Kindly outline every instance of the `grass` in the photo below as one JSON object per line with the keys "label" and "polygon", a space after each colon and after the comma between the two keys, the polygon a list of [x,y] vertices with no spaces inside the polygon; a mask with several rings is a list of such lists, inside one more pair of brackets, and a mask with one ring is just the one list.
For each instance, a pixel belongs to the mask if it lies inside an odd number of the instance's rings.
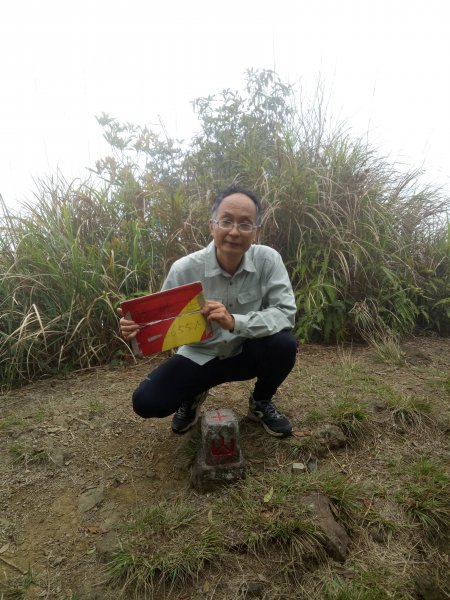
{"label": "grass", "polygon": [[47,453],[44,449],[39,449],[31,448],[28,444],[18,441],[11,444],[9,448],[9,452],[13,457],[15,462],[24,463],[26,466],[31,465],[44,465],[49,463],[50,459]]}
{"label": "grass", "polygon": [[[166,501],[136,514],[128,526],[127,538],[114,555],[108,567],[109,576],[112,583],[137,594],[152,594],[158,590],[170,590],[175,586],[195,578],[203,567],[219,556],[221,550],[222,538],[218,530],[211,525],[205,525],[198,532],[199,511],[194,502],[188,500],[173,504]],[[197,526],[195,536],[191,535],[194,522]]]}
{"label": "grass", "polygon": [[351,439],[355,439],[362,435],[368,424],[368,411],[357,399],[350,396],[347,397],[334,403],[330,410],[330,415],[333,422],[341,428],[346,436]]}
{"label": "grass", "polygon": [[26,426],[25,420],[14,415],[12,415],[7,417],[0,420],[0,430],[7,431],[15,430],[16,429],[20,429]]}
{"label": "grass", "polygon": [[394,336],[389,334],[378,340],[374,338],[371,342],[375,350],[376,354],[383,363],[399,366],[404,366],[406,363],[405,353],[401,349],[399,340]]}
{"label": "grass", "polygon": [[403,488],[397,492],[397,499],[414,521],[421,526],[428,536],[443,540],[449,540],[450,506],[450,476],[444,464],[425,456],[424,456],[409,464],[397,467],[404,469]]}
{"label": "grass", "polygon": [[[450,516],[449,479],[443,460],[446,442],[443,430],[434,426],[435,415],[441,415],[447,401],[441,385],[436,385],[437,370],[415,379],[415,395],[410,395],[411,375],[409,367],[381,370],[371,350],[355,348],[345,369],[339,349],[308,347],[298,360],[303,366],[295,371],[280,392],[280,406],[296,419],[296,424],[303,433],[306,416],[319,429],[330,423],[346,429],[347,445],[319,455],[317,472],[292,473],[292,461],[307,462],[314,435],[278,440],[266,435],[263,429],[243,419],[240,429],[244,455],[248,462],[247,479],[201,496],[189,488],[189,465],[200,445],[199,427],[176,441],[161,423],[149,438],[148,423],[123,422],[123,443],[133,455],[133,479],[119,487],[105,487],[108,501],[127,498],[127,484],[133,495],[122,520],[113,528],[121,543],[108,565],[108,581],[98,592],[105,597],[180,600],[183,596],[238,600],[255,593],[276,600],[292,597],[302,600],[321,600],[325,598],[418,600],[422,598],[445,598],[448,593],[445,554]],[[77,451],[72,446],[70,464],[56,472],[43,489],[40,482],[47,471],[31,467],[35,451],[35,429],[22,430],[20,422],[29,423],[24,404],[11,410],[1,431],[7,449],[2,467],[7,488],[12,480],[16,494],[37,491],[39,511],[32,510],[32,497],[26,507],[30,522],[42,513],[42,499],[50,492],[70,493],[68,477],[78,472]],[[335,562],[313,515],[300,499],[319,492],[328,499],[332,515],[350,537],[347,559],[343,564]],[[95,395],[81,393],[78,401],[58,398],[58,387],[47,387],[53,414],[47,408],[44,385],[39,383],[39,406],[47,415],[46,424],[65,413],[70,401],[74,411],[96,411]],[[237,383],[214,391],[214,405],[230,402],[240,415],[248,395],[248,383]],[[84,558],[75,552],[73,562],[57,574],[66,585],[73,565],[88,579],[93,571],[83,571]],[[92,544],[89,562],[103,583],[106,578],[95,550]],[[442,364],[442,355],[429,344],[426,350],[434,364]],[[97,456],[110,462],[111,442],[106,434],[102,439],[107,450]],[[150,456],[159,477],[144,478]],[[95,512],[95,522],[101,524],[110,507]],[[71,424],[70,444],[76,444],[76,422]],[[38,577],[39,592],[45,592],[47,583]],[[404,428],[407,435],[399,436],[394,423]],[[163,477],[165,472],[177,475],[172,482]],[[146,451],[142,456],[133,450],[138,444]],[[12,391],[14,408],[20,393]],[[141,509],[134,512],[137,492]],[[101,464],[95,476],[105,476]],[[168,469],[159,471],[158,460]],[[372,401],[382,402],[372,411]],[[85,452],[84,443],[79,446],[80,455]],[[32,549],[30,540],[22,547]],[[109,402],[121,404],[119,397]],[[29,469],[24,476],[24,463]]]}
{"label": "grass", "polygon": [[386,587],[382,576],[375,572],[358,573],[354,581],[347,581],[341,577],[335,577],[331,580],[325,581],[321,592],[323,600],[412,600],[412,596],[408,592],[397,590],[393,592],[389,591]]}
{"label": "grass", "polygon": [[431,425],[435,423],[432,413],[432,405],[430,401],[425,398],[415,396],[393,395],[388,401],[388,406],[395,424],[401,427],[405,427],[409,428],[413,427],[420,428],[426,425]]}
{"label": "grass", "polygon": [[0,582],[0,600],[25,600],[28,596],[28,591],[31,586],[35,583],[35,577],[31,571],[29,570],[22,575],[21,579],[13,582],[4,584]]}
{"label": "grass", "polygon": [[150,529],[155,533],[169,535],[177,529],[185,527],[194,519],[198,512],[193,503],[189,503],[186,501],[180,501],[175,503],[162,502],[158,505],[147,508],[138,513],[130,524],[130,533],[137,535]]}
{"label": "grass", "polygon": [[[450,330],[448,282],[449,262],[448,199],[439,191],[422,183],[420,171],[400,172],[363,139],[351,136],[343,124],[336,124],[326,112],[320,85],[310,106],[305,106],[294,86],[282,82],[274,71],[247,71],[244,92],[229,89],[194,101],[200,129],[190,142],[182,146],[166,135],[163,141],[149,128],[120,123],[106,114],[97,118],[110,147],[109,156],[99,160],[84,181],[67,182],[61,174],[38,182],[34,202],[23,206],[20,215],[10,213],[0,197],[0,379],[3,390],[48,376],[131,358],[129,347],[118,335],[116,308],[122,300],[158,290],[173,260],[205,245],[209,239],[208,218],[212,194],[234,182],[254,189],[263,198],[262,242],[279,250],[287,264],[299,310],[295,332],[301,341],[341,342],[362,339],[371,342],[382,359],[393,365],[404,365],[404,356],[399,345],[401,336],[419,326],[444,334]],[[341,367],[351,372],[351,354],[341,350]]]}
{"label": "grass", "polygon": [[149,553],[148,549],[143,548],[138,554],[126,547],[121,547],[115,554],[109,567],[109,574],[111,583],[118,585],[124,590],[133,591],[139,598],[143,594],[150,593],[151,595],[157,591],[167,589],[171,591],[175,584],[179,585],[195,578],[203,567],[217,557],[219,549],[220,537],[214,532],[205,530],[199,539],[178,539],[175,547],[158,552]]}
{"label": "grass", "polygon": [[92,399],[89,403],[88,409],[90,414],[99,416],[104,415],[106,411],[106,407],[105,404],[100,401],[96,399]]}
{"label": "grass", "polygon": [[389,543],[392,537],[397,534],[404,525],[397,520],[382,515],[378,512],[370,509],[365,516],[371,535],[375,541]]}
{"label": "grass", "polygon": [[281,571],[288,577],[294,577],[298,569],[324,560],[326,555],[322,536],[306,506],[299,504],[299,497],[316,492],[326,494],[338,519],[348,523],[354,518],[355,512],[360,510],[362,493],[359,486],[329,471],[323,471],[307,478],[293,476],[288,470],[259,476],[249,476],[243,481],[225,490],[223,494],[200,500],[194,496],[182,502],[162,502],[134,516],[122,538],[122,545],[109,564],[109,574],[112,582],[134,594],[155,592],[166,586],[171,589],[199,576],[200,571],[213,562],[215,566],[226,564],[233,554],[250,555],[269,561],[275,555],[282,564]]}

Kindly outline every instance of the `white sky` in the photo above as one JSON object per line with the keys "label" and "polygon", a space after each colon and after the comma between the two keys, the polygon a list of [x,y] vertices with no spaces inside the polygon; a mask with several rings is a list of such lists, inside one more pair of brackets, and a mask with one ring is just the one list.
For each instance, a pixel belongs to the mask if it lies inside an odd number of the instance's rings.
{"label": "white sky", "polygon": [[355,136],[367,135],[372,144],[394,160],[426,169],[425,182],[444,185],[450,193],[450,2],[446,0],[231,0],[222,3],[211,0],[170,1],[138,0],[77,0],[18,0],[2,4],[0,15],[0,192],[9,206],[33,195],[33,179],[55,173],[58,167],[67,179],[88,174],[85,169],[108,152],[95,116],[105,112],[120,120],[142,125],[157,123],[160,115],[170,136],[188,139],[197,126],[190,102],[194,98],[220,92],[224,88],[243,89],[246,68],[275,68],[283,80],[311,87],[320,75],[330,99],[329,112],[333,118],[345,121]]}

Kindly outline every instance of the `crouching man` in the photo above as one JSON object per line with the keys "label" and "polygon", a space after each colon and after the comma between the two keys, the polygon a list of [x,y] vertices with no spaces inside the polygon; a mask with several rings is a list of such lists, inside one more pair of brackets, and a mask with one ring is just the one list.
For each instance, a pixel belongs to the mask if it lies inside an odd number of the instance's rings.
{"label": "crouching man", "polygon": [[[211,243],[205,248],[181,258],[173,264],[163,285],[162,290],[198,281],[202,282],[206,300],[202,312],[213,328],[214,336],[208,340],[179,347],[177,353],[155,369],[140,384],[133,394],[133,407],[136,413],[144,418],[160,418],[173,414],[172,429],[175,433],[185,433],[197,423],[201,406],[210,388],[226,382],[257,379],[249,401],[249,418],[260,423],[271,436],[283,437],[291,435],[292,427],[288,419],[273,403],[272,398],[295,364],[297,343],[292,331],[296,310],[295,300],[289,277],[280,255],[273,248],[257,244],[261,219],[261,205],[257,196],[251,191],[232,186],[215,198],[210,221]],[[120,323],[122,334],[127,341],[136,335],[139,325],[122,317]]]}

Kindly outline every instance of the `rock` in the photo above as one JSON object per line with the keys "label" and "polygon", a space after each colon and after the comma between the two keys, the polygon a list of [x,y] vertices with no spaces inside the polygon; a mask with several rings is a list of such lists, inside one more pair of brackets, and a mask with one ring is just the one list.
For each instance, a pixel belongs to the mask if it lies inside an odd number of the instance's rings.
{"label": "rock", "polygon": [[342,430],[337,426],[329,424],[326,424],[314,430],[312,436],[312,441],[316,451],[322,454],[326,453],[330,450],[341,448],[346,445],[346,437]]}
{"label": "rock", "polygon": [[266,590],[267,586],[264,582],[260,581],[249,581],[241,585],[240,591],[241,593],[241,597],[246,598],[262,598]]}
{"label": "rock", "polygon": [[99,557],[106,561],[110,560],[118,548],[120,547],[119,540],[116,533],[112,531],[110,531],[97,540],[95,545],[96,551]]}
{"label": "rock", "polygon": [[109,531],[110,529],[114,527],[122,521],[123,521],[123,513],[119,510],[114,510],[109,506],[102,509],[105,514],[106,512],[106,517],[102,519],[101,524],[102,529]]}
{"label": "rock", "polygon": [[350,539],[345,530],[334,518],[330,510],[328,498],[318,493],[300,497],[300,502],[311,513],[313,521],[323,535],[323,545],[328,554],[335,560],[339,562],[345,562],[347,556]]}
{"label": "rock", "polygon": [[312,473],[317,471],[318,469],[318,461],[317,457],[311,455],[308,459],[307,462],[306,467],[307,465],[308,472]]}
{"label": "rock", "polygon": [[296,462],[292,464],[292,473],[297,475],[306,473],[306,468],[305,464],[298,462]]}
{"label": "rock", "polygon": [[152,481],[159,479],[158,475],[155,471],[151,470],[148,470],[145,474],[146,478],[147,478]]}
{"label": "rock", "polygon": [[86,512],[90,510],[103,501],[104,497],[104,486],[99,486],[94,488],[89,489],[82,493],[78,498],[78,512]]}
{"label": "rock", "polygon": [[65,463],[65,454],[62,448],[56,447],[50,447],[47,451],[47,456],[49,457],[50,461],[60,467],[63,467]]}

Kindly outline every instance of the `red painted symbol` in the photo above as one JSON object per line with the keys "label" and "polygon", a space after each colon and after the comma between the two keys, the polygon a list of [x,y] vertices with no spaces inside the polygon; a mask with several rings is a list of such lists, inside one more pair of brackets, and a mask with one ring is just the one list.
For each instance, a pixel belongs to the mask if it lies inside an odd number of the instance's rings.
{"label": "red painted symbol", "polygon": [[220,422],[221,421],[226,419],[226,416],[222,415],[220,411],[221,410],[216,410],[216,414],[213,416],[211,418]]}
{"label": "red painted symbol", "polygon": [[225,444],[225,440],[223,436],[220,437],[220,444],[216,445],[216,441],[213,439],[211,443],[211,452],[213,456],[233,456],[235,449],[235,440],[236,439],[232,438],[228,446]]}

